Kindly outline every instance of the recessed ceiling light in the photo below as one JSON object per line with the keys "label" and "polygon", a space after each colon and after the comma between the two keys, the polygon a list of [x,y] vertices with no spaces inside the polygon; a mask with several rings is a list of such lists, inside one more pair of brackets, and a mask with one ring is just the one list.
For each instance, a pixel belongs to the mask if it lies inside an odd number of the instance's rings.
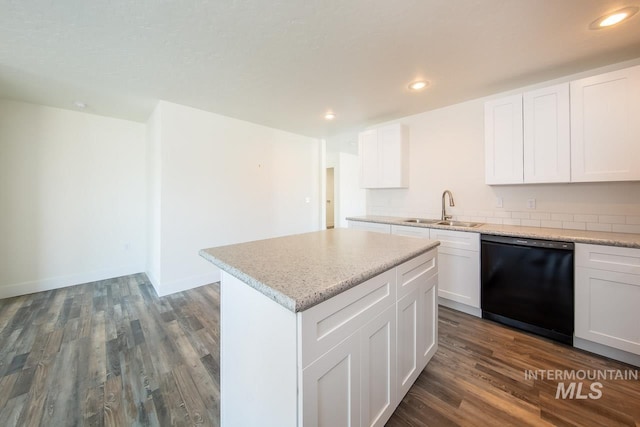
{"label": "recessed ceiling light", "polygon": [[327,112],[324,117],[325,117],[326,120],[332,120],[336,118],[336,117],[335,113],[331,112]]}
{"label": "recessed ceiling light", "polygon": [[409,89],[413,91],[419,91],[424,89],[428,87],[430,83],[427,81],[421,80],[417,80],[419,81],[415,81],[408,85]]}
{"label": "recessed ceiling light", "polygon": [[590,29],[594,30],[611,27],[631,17],[637,13],[640,8],[633,6],[617,10],[613,12],[606,15],[602,16],[591,23],[589,27]]}
{"label": "recessed ceiling light", "polygon": [[73,105],[78,108],[80,109],[84,109],[87,108],[87,104],[85,102],[79,101],[74,101]]}

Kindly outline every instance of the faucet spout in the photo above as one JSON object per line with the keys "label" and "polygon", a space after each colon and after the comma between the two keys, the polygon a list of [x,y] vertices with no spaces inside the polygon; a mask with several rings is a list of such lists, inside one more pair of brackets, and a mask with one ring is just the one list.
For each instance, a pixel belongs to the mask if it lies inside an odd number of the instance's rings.
{"label": "faucet spout", "polygon": [[447,190],[445,190],[442,195],[442,207],[441,220],[448,220],[452,218],[452,216],[450,215],[446,215],[445,199],[447,194],[449,195],[449,206],[453,207],[455,205],[453,197],[451,191]]}

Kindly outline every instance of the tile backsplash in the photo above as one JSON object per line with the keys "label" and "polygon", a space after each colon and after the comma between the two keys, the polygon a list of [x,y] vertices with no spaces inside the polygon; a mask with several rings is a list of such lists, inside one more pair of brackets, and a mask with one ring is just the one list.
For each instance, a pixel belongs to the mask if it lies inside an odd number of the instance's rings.
{"label": "tile backsplash", "polygon": [[[473,211],[447,207],[447,213],[453,216],[454,220],[480,222],[494,224],[515,225],[524,226],[611,232],[630,233],[640,234],[640,215],[607,215],[559,213],[534,211],[530,212],[520,211],[494,210],[496,211],[487,210]],[[393,212],[388,209],[377,207],[370,207],[368,214],[373,215],[400,216],[435,218],[440,218],[440,212],[417,213],[413,212]]]}

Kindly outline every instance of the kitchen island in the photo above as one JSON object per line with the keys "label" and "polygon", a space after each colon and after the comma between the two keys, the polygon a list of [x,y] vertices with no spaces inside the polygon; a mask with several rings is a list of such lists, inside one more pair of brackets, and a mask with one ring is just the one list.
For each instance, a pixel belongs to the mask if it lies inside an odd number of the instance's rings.
{"label": "kitchen island", "polygon": [[248,425],[289,426],[384,425],[399,403],[437,349],[437,242],[401,236],[383,235],[360,230],[334,229],[201,250],[201,255],[221,269],[221,423],[226,426]]}

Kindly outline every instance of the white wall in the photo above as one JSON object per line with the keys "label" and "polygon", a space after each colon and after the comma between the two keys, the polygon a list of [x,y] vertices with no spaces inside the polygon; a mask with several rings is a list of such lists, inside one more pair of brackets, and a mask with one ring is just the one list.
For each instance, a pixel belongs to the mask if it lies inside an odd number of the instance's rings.
{"label": "white wall", "polygon": [[23,294],[144,271],[146,214],[145,183],[145,128],[143,124],[71,111],[4,100],[0,101],[0,298]]}
{"label": "white wall", "polygon": [[197,252],[203,248],[316,230],[320,229],[321,146],[318,140],[166,102],[160,102],[155,113],[160,115],[160,156],[161,160],[160,213],[161,225],[160,238],[161,278],[155,288],[161,296],[170,293],[219,280],[219,271],[211,264],[200,257]]}
{"label": "white wall", "polygon": [[156,108],[148,120],[146,128],[147,132],[146,137],[147,159],[147,186],[146,190],[147,206],[146,274],[153,285],[158,287],[162,278],[161,273],[161,187],[162,183],[161,178],[161,109]]}
{"label": "white wall", "polygon": [[[510,94],[506,93],[466,102],[397,120],[408,125],[410,132],[410,185],[409,189],[367,190],[367,213],[371,215],[415,216],[440,217],[442,191],[448,189],[452,191],[456,204],[455,208],[446,207],[459,219],[508,224],[640,233],[640,182],[489,186],[484,184],[484,104],[486,100]],[[526,90],[634,64],[639,61],[632,61],[533,86]],[[527,209],[526,201],[531,198],[536,198],[536,209]],[[496,208],[496,197],[503,197],[504,208]]]}

